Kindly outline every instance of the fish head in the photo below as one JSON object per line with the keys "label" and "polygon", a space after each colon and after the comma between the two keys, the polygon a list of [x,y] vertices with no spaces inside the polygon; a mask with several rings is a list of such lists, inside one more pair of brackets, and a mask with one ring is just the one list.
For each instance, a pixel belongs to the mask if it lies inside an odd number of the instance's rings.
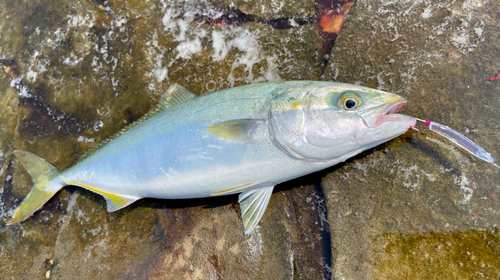
{"label": "fish head", "polygon": [[340,83],[326,82],[310,82],[294,87],[285,89],[275,96],[270,103],[269,112],[269,130],[273,141],[277,146],[291,157],[302,160],[315,161],[321,161],[344,160],[360,152],[385,142],[402,134],[413,127],[416,121],[413,117],[402,115],[396,113],[406,105],[406,100],[398,95],[360,86]]}

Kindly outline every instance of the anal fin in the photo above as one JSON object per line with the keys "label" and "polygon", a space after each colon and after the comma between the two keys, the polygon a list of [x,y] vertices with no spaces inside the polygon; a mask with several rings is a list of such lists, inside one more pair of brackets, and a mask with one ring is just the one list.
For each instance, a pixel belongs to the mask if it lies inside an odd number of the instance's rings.
{"label": "anal fin", "polygon": [[139,199],[134,197],[121,195],[111,194],[102,194],[106,200],[107,204],[107,208],[108,212],[113,212],[125,207],[131,204],[137,200]]}
{"label": "anal fin", "polygon": [[273,191],[274,185],[269,187],[264,187],[256,189],[249,190],[244,192],[239,195],[239,200],[242,218],[245,229],[245,234],[249,233],[256,227],[263,215],[266,209]]}

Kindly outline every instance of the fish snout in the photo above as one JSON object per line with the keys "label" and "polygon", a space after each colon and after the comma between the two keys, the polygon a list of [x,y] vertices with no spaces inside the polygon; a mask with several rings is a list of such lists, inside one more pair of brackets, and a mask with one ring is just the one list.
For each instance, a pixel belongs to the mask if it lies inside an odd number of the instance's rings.
{"label": "fish snout", "polygon": [[372,128],[378,127],[384,123],[389,122],[395,122],[400,121],[407,122],[408,120],[405,115],[396,114],[407,104],[407,100],[397,95],[392,95],[385,100],[383,104],[373,108],[368,111],[361,114],[360,115],[364,122],[367,127]]}

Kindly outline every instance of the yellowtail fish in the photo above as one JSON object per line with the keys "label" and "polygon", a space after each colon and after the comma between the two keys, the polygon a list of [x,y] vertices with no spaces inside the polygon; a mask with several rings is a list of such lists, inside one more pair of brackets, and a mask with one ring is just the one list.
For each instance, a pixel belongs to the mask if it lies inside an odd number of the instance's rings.
{"label": "yellowtail fish", "polygon": [[108,211],[116,211],[142,198],[180,199],[206,197],[240,193],[239,200],[245,233],[252,231],[260,220],[267,206],[275,185],[334,165],[366,150],[398,136],[413,127],[416,122],[414,118],[396,113],[405,105],[406,100],[397,95],[361,86],[330,82],[291,81],[256,84],[232,88],[197,96],[185,88],[176,84],[172,85],[162,97],[158,105],[143,117],[131,125],[87,152],[77,164],[61,172],[44,160],[27,151],[14,151],[15,155],[33,178],[34,186],[7,224],[11,225],[23,221],[34,213],[65,185],[79,186],[102,195],[106,199]]}

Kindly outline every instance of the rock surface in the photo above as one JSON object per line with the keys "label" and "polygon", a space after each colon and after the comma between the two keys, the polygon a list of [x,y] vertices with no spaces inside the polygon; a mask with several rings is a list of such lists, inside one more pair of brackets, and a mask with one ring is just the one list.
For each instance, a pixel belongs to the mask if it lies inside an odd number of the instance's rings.
{"label": "rock surface", "polygon": [[[347,162],[328,175],[322,182],[327,203],[332,237],[332,255],[333,277],[337,279],[473,279],[481,276],[487,279],[497,279],[500,271],[499,253],[500,190],[498,186],[500,175],[497,168],[473,157],[430,131],[422,124],[420,132],[411,131],[392,141]],[[322,79],[365,85],[397,93],[408,99],[408,104],[402,113],[447,125],[462,133],[491,153],[494,158],[500,158],[499,134],[500,116],[499,81],[489,82],[488,78],[497,74],[500,67],[500,32],[499,6],[489,1],[420,1],[366,1],[357,2],[337,39]]]}
{"label": "rock surface", "polygon": [[[30,150],[63,170],[74,165],[84,152],[140,117],[155,105],[164,91],[173,83],[182,84],[197,94],[249,83],[294,79],[329,80],[361,84],[399,93],[409,100],[404,113],[449,125],[473,139],[498,159],[500,155],[499,82],[487,82],[500,68],[498,4],[465,0],[433,2],[363,0],[355,4],[325,64],[323,36],[316,25],[299,21],[315,13],[314,2],[274,1],[253,2],[235,1],[76,1],[65,4],[50,0],[24,2],[5,1],[0,6],[0,62],[6,72],[0,80],[0,180],[0,218],[6,219],[31,189],[31,179],[11,153],[14,149]],[[498,169],[479,161],[423,128],[421,133],[411,132],[335,167],[278,186],[256,231],[244,236],[236,196],[207,199],[177,201],[145,199],[117,212],[107,213],[103,197],[76,187],[66,187],[32,217],[19,225],[0,227],[1,279],[400,279],[446,278],[475,279],[482,275],[487,279],[497,279],[500,266]],[[272,20],[287,18],[288,23],[277,28]]]}
{"label": "rock surface", "polygon": [[228,6],[233,6],[245,14],[254,16],[259,19],[268,20],[287,18],[304,19],[315,14],[315,1],[309,0],[284,0],[280,1],[270,0],[258,0],[254,1],[242,0],[223,0]]}
{"label": "rock surface", "polygon": [[[231,8],[217,4],[152,1],[113,1],[105,2],[77,1],[67,5],[44,1],[26,3],[0,3],[1,17],[10,19],[1,27],[1,61],[7,73],[0,81],[3,113],[0,117],[1,178],[5,184],[1,189],[1,218],[6,219],[31,189],[31,179],[12,155],[14,149],[29,150],[63,169],[74,165],[85,151],[137,119],[155,106],[162,93],[173,83],[182,84],[197,94],[249,83],[296,79],[318,79],[323,64],[321,34],[314,26],[304,25],[286,29],[277,29],[256,21],[231,20]],[[0,260],[6,264],[0,272],[1,279],[262,279],[270,277],[274,279],[329,279],[330,240],[325,222],[325,207],[320,188],[311,184],[319,183],[319,177],[303,185],[294,183],[283,186],[273,196],[260,226],[251,235],[244,235],[236,195],[214,199],[175,201],[145,199],[116,213],[107,213],[105,202],[100,196],[75,187],[68,187],[61,191],[31,218],[20,224],[8,228],[3,225],[0,231]]]}

